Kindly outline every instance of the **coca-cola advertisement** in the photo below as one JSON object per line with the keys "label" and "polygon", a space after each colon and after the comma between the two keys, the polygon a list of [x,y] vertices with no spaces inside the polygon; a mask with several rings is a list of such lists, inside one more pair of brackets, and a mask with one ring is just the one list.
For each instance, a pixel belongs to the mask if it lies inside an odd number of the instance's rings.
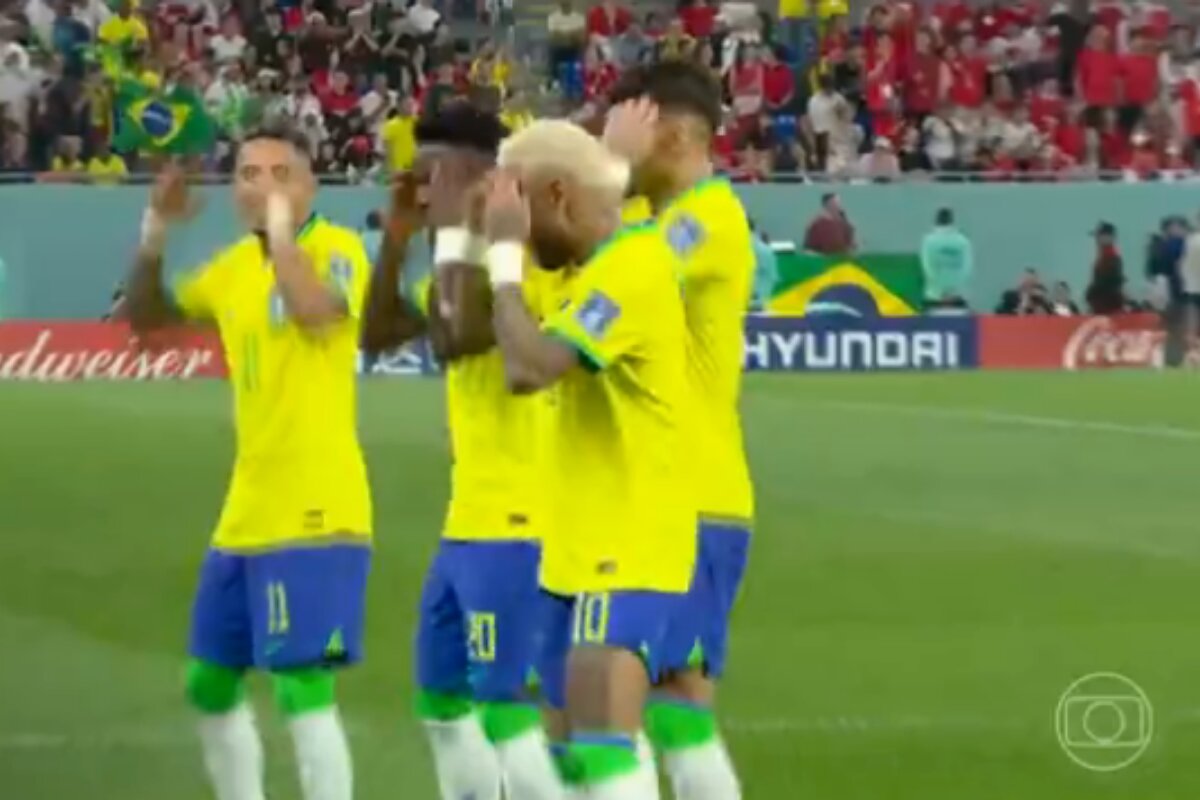
{"label": "coca-cola advertisement", "polygon": [[158,380],[225,377],[228,373],[216,334],[191,331],[166,331],[147,341],[138,341],[126,325],[115,323],[81,322],[10,322],[0,324],[0,380],[21,380],[51,382],[79,380]]}
{"label": "coca-cola advertisement", "polygon": [[[1054,316],[991,316],[979,318],[980,332],[980,367],[987,369],[1065,369],[1142,368],[1163,366],[1165,336],[1157,315],[1140,313],[1111,316],[1058,317]],[[1200,358],[1200,353],[1189,353],[1190,362]]]}

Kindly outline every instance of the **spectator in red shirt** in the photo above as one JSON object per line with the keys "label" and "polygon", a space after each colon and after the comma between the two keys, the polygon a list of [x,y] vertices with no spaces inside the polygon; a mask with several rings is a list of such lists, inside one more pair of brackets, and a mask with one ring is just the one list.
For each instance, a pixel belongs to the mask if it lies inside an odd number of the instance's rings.
{"label": "spectator in red shirt", "polygon": [[932,34],[926,30],[922,30],[917,33],[914,52],[904,76],[904,102],[906,115],[919,126],[938,106],[949,84],[948,69],[940,57],[934,52]]}
{"label": "spectator in red shirt", "polygon": [[329,84],[317,95],[324,113],[341,116],[347,115],[358,106],[358,97],[351,84],[349,76],[344,71],[336,70],[332,74]]}
{"label": "spectator in red shirt", "polygon": [[1154,43],[1146,35],[1144,31],[1138,31],[1133,35],[1130,51],[1120,56],[1120,69],[1122,84],[1121,124],[1126,131],[1130,131],[1142,121],[1147,106],[1156,101],[1159,94],[1159,61]]}
{"label": "spectator in red shirt", "polygon": [[588,48],[585,53],[584,74],[584,94],[585,100],[594,101],[607,96],[619,77],[618,69],[605,56],[602,48],[593,46]]}
{"label": "spectator in red shirt", "polygon": [[973,36],[964,36],[958,47],[947,47],[945,55],[949,76],[948,98],[953,105],[969,109],[978,109],[983,103],[986,97],[986,85],[988,73],[988,63],[976,50],[976,41]]}
{"label": "spectator in red shirt", "polygon": [[793,73],[789,65],[781,62],[772,48],[767,47],[764,52],[763,75],[763,91],[766,108],[772,113],[788,113],[792,108],[795,92],[795,81]]}
{"label": "spectator in red shirt", "polygon": [[1160,152],[1148,134],[1141,130],[1135,130],[1131,137],[1131,147],[1128,160],[1125,168],[1143,180],[1154,177],[1164,167]]}
{"label": "spectator in red shirt", "polygon": [[1169,37],[1173,21],[1171,11],[1167,6],[1152,2],[1140,2],[1135,13],[1135,23],[1143,29],[1147,37],[1157,44],[1164,44]]}
{"label": "spectator in red shirt", "polygon": [[1130,160],[1131,152],[1129,137],[1120,125],[1118,115],[1115,109],[1105,109],[1102,114],[1102,120],[1100,132],[1100,147],[1101,167],[1106,170],[1120,170],[1126,168]]}
{"label": "spectator in red shirt", "polygon": [[1098,24],[1108,32],[1110,42],[1120,42],[1121,26],[1126,22],[1129,16],[1125,3],[1120,0],[1105,0],[1095,4],[1092,13]]}
{"label": "spectator in red shirt", "polygon": [[803,250],[824,255],[844,255],[854,253],[857,248],[855,231],[840,203],[839,197],[831,192],[822,196],[820,213],[811,221],[806,231],[803,246]]}
{"label": "spectator in red shirt", "polygon": [[1190,77],[1180,83],[1178,91],[1183,130],[1190,143],[1194,162],[1200,165],[1200,83],[1196,78]]}
{"label": "spectator in red shirt", "polygon": [[716,166],[719,171],[727,171],[731,170],[736,160],[736,154],[739,130],[736,118],[731,112],[726,112],[723,122],[713,137],[713,155]]}
{"label": "spectator in red shirt", "polygon": [[1087,121],[1090,127],[1099,127],[1104,117],[1104,111],[1118,106],[1120,83],[1120,63],[1113,49],[1108,31],[1103,25],[1097,25],[1088,33],[1087,43],[1079,55],[1076,68],[1077,96],[1082,98],[1088,109]]}
{"label": "spectator in red shirt", "polygon": [[755,118],[761,113],[765,99],[765,69],[758,47],[753,45],[745,45],[742,50],[733,68],[729,74],[729,91],[734,111],[739,120],[739,125],[743,125],[747,119]]}
{"label": "spectator in red shirt", "polygon": [[975,32],[980,41],[985,45],[1002,36],[1012,21],[1004,3],[1000,2],[992,2],[978,9],[976,14],[975,25]]}
{"label": "spectator in red shirt", "polygon": [[679,14],[687,34],[696,39],[706,39],[712,36],[715,30],[715,23],[718,10],[715,4],[707,0],[691,0],[681,8]]}
{"label": "spectator in red shirt", "polygon": [[590,9],[587,15],[587,31],[590,36],[606,38],[622,35],[630,26],[632,22],[632,13],[625,7],[618,4],[617,0],[602,0],[599,4]]}
{"label": "spectator in red shirt", "polygon": [[1086,161],[1088,146],[1088,130],[1085,124],[1085,109],[1081,103],[1076,102],[1071,105],[1064,114],[1060,123],[1054,131],[1054,143],[1059,150],[1078,164],[1082,164]]}
{"label": "spectator in red shirt", "polygon": [[1046,132],[1058,122],[1065,110],[1065,104],[1060,92],[1060,87],[1057,79],[1050,78],[1042,81],[1030,97],[1029,103],[1031,120],[1041,131]]}
{"label": "spectator in red shirt", "polygon": [[970,5],[964,0],[938,0],[933,5],[931,15],[931,21],[940,35],[945,39],[956,34],[961,29],[962,23],[971,21],[972,13]]}
{"label": "spectator in red shirt", "polygon": [[837,15],[830,18],[827,25],[827,29],[820,43],[820,56],[824,59],[843,60],[848,52],[852,43],[848,19],[845,15]]}

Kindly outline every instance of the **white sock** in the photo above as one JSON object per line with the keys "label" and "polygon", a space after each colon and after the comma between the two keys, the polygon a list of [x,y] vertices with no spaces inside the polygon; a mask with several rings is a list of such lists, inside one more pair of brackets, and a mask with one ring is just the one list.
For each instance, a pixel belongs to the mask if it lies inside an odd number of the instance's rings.
{"label": "white sock", "polygon": [[639,764],[639,770],[637,774],[641,776],[647,787],[658,793],[659,780],[653,747],[644,732],[639,732],[636,741],[636,745]]}
{"label": "white sock", "polygon": [[304,800],[351,800],[353,787],[352,765],[348,745],[337,708],[329,708],[305,713],[292,717],[289,721]]}
{"label": "white sock", "polygon": [[643,771],[638,771],[607,780],[601,783],[589,786],[587,791],[583,796],[591,800],[659,800],[659,794],[657,784],[653,787],[648,786]]}
{"label": "white sock", "polygon": [[477,716],[473,714],[451,721],[438,721],[428,720],[424,722],[432,750],[442,800],[499,800],[501,784],[500,766],[495,750],[487,739]]}
{"label": "white sock", "polygon": [[517,737],[504,742],[496,747],[506,791],[506,796],[515,800],[560,800],[563,796],[563,787],[553,763],[544,733],[539,727]]}
{"label": "white sock", "polygon": [[205,714],[200,718],[198,729],[202,744],[205,766],[210,778],[217,800],[262,800],[264,796],[263,785],[263,751],[252,713],[248,705],[244,702],[225,714]]}
{"label": "white sock", "polygon": [[722,741],[718,738],[704,744],[664,753],[664,762],[676,800],[741,800],[741,788],[730,757]]}

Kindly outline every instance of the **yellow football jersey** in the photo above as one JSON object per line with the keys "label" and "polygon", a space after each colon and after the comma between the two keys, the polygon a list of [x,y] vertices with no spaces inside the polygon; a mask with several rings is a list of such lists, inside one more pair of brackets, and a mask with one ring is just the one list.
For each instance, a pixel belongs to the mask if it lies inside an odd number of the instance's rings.
{"label": "yellow football jersey", "polygon": [[240,551],[284,547],[321,538],[370,536],[372,528],[372,511],[366,470],[356,431],[356,371],[360,319],[371,269],[358,234],[314,216],[300,230],[297,241],[322,279],[345,295],[349,316],[321,332],[308,332],[289,321],[264,244],[256,235],[248,235],[178,282],[174,291],[177,304],[188,318],[214,322],[219,330],[233,388],[237,452],[231,483],[212,543],[218,548]]}
{"label": "yellow football jersey", "polygon": [[[498,348],[485,353],[458,359],[446,366],[446,392],[452,456],[451,495],[443,530],[444,538],[455,540],[505,540],[539,538],[542,513],[539,507],[543,472],[546,398],[539,396],[515,396],[508,391],[503,359]],[[551,275],[527,264],[523,286],[527,303],[539,314],[544,311],[543,288],[552,280]],[[427,293],[422,304],[428,308]]]}
{"label": "yellow football jersey", "polygon": [[545,488],[549,508],[543,551],[541,585],[553,592],[565,594],[619,590],[686,592],[691,581],[696,549],[696,513],[686,463],[692,449],[687,440],[686,332],[678,278],[678,262],[657,225],[628,227],[598,251],[569,284],[567,303],[545,323],[545,330],[576,347],[582,363],[559,380],[551,425],[551,466]]}
{"label": "yellow football jersey", "polygon": [[621,220],[623,225],[629,225],[640,224],[648,221],[655,215],[651,204],[647,198],[639,195],[627,199],[621,209]]}
{"label": "yellow football jersey", "polygon": [[739,405],[744,356],[744,317],[751,298],[754,268],[752,235],[744,208],[729,182],[720,177],[703,181],[677,197],[659,212],[658,219],[670,244],[682,261],[684,307],[688,334],[688,373],[695,425],[690,441],[691,463],[694,469],[701,518],[748,525],[754,514],[753,489],[743,441]]}

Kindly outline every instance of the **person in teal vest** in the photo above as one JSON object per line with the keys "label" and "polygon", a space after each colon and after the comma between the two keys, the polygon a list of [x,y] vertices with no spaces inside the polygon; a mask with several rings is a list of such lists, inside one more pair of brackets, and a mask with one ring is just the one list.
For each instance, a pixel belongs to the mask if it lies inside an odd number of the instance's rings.
{"label": "person in teal vest", "polygon": [[925,281],[925,305],[927,310],[967,310],[968,284],[973,271],[973,248],[969,239],[955,226],[953,212],[948,207],[938,210],[935,220],[935,226],[922,240],[920,255]]}

